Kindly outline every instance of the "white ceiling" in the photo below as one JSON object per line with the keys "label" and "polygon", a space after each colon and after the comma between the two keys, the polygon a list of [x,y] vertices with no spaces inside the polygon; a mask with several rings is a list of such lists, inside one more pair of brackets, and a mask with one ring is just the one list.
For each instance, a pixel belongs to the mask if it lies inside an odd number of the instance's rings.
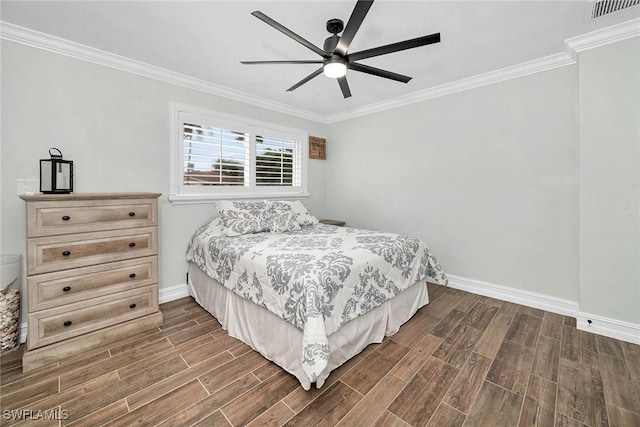
{"label": "white ceiling", "polygon": [[319,59],[314,53],[251,15],[252,11],[258,10],[320,47],[329,35],[325,28],[327,19],[341,18],[346,24],[356,1],[3,1],[0,10],[2,21],[48,34],[179,73],[318,115],[328,116],[354,111],[424,90],[563,52],[565,39],[640,17],[640,5],[590,21],[587,12],[589,1],[423,1],[379,0],[374,3],[351,45],[352,52],[439,32],[442,39],[440,43],[364,60],[363,63],[413,77],[408,85],[350,70],[347,75],[353,97],[344,99],[336,81],[321,75],[291,93],[285,90],[316,69],[318,65],[240,65],[241,60]]}

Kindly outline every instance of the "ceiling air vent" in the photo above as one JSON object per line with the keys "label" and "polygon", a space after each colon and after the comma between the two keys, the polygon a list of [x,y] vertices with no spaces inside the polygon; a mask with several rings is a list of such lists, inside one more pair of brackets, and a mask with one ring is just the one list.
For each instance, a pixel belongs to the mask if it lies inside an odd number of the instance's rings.
{"label": "ceiling air vent", "polygon": [[590,2],[590,18],[595,19],[630,7],[635,6],[640,4],[640,0],[594,0]]}

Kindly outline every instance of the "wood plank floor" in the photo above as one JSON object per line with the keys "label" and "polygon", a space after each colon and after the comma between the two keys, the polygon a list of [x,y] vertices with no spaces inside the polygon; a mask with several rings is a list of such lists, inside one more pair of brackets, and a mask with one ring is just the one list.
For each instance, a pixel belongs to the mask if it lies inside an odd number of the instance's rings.
{"label": "wood plank floor", "polygon": [[397,334],[369,348],[333,372],[322,389],[305,392],[294,378],[234,338],[228,336],[217,321],[188,297],[161,305],[166,320],[160,328],[23,375],[19,350],[2,358],[0,375],[0,424],[28,426],[157,426],[283,426],[528,426],[640,426],[640,346],[578,331],[572,318],[443,287],[429,284],[430,304],[419,311]]}

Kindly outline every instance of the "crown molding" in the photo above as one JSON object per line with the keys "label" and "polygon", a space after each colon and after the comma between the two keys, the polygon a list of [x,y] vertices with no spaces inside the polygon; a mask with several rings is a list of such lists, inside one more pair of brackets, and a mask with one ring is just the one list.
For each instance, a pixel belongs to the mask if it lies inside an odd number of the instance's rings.
{"label": "crown molding", "polygon": [[577,57],[577,53],[587,50],[603,46],[635,37],[640,36],[640,17],[629,21],[608,27],[565,40],[565,52],[575,60]]}
{"label": "crown molding", "polygon": [[54,36],[5,22],[0,20],[0,38],[5,40],[55,53],[88,62],[112,68],[187,88],[279,112],[301,118],[318,122],[324,122],[324,116],[312,112],[306,111],[239,91],[220,85],[208,82],[146,63],[104,51]]}
{"label": "crown molding", "polygon": [[564,40],[565,52],[557,54],[463,79],[409,94],[390,100],[331,115],[324,115],[304,110],[239,91],[124,57],[9,23],[0,20],[0,38],[6,40],[112,68],[240,102],[324,124],[328,124],[388,110],[516,78],[573,64],[577,62],[577,53],[587,50],[635,37],[640,35],[640,18]]}
{"label": "crown molding", "polygon": [[331,115],[326,118],[328,123],[336,122],[404,106],[484,86],[536,73],[568,65],[575,64],[575,60],[565,53],[560,53],[532,61],[474,76],[409,94],[404,96],[370,105],[348,112]]}

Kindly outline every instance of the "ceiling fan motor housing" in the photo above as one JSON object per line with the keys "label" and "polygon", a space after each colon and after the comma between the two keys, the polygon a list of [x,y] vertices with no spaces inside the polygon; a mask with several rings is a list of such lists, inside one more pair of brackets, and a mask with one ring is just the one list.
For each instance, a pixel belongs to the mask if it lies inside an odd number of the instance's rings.
{"label": "ceiling fan motor housing", "polygon": [[334,51],[341,37],[335,34],[334,35],[329,37],[324,41],[323,50],[328,54],[333,54]]}

